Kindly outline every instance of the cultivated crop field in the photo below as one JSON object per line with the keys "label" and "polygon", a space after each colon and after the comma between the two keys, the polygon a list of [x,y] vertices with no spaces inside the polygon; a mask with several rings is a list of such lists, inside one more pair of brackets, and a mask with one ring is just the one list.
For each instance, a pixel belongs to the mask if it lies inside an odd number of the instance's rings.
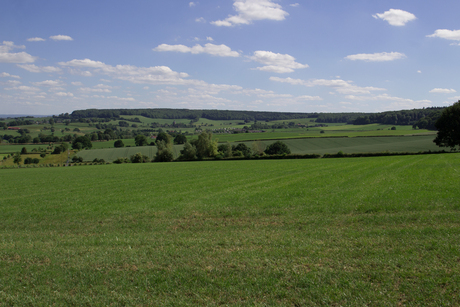
{"label": "cultivated crop field", "polygon": [[0,170],[0,305],[125,305],[214,306],[218,305],[357,306],[443,306],[460,305],[460,154],[335,159],[191,162],[108,165],[57,168],[17,169]]}
{"label": "cultivated crop field", "polygon": [[[412,136],[390,137],[366,137],[344,138],[313,138],[291,139],[283,140],[289,147],[293,154],[315,154],[336,153],[340,151],[347,153],[388,152],[405,152],[438,151],[441,149],[433,143],[434,136],[427,136]],[[157,147],[153,146],[114,148],[101,148],[104,143],[113,144],[113,142],[93,142],[102,149],[94,149],[81,151],[76,154],[81,157],[86,161],[91,161],[96,158],[111,162],[120,157],[129,157],[139,152],[144,155],[149,156],[151,160],[157,152]],[[173,148],[174,158],[178,158],[184,145],[174,145]],[[272,144],[275,140],[262,140],[257,142],[264,146]],[[249,148],[253,147],[254,141],[244,142]],[[238,143],[230,143],[235,146]]]}

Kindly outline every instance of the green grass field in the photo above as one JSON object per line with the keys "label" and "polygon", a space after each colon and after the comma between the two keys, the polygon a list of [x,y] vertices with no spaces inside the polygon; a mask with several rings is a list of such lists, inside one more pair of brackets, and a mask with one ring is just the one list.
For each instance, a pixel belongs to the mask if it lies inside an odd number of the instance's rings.
{"label": "green grass field", "polygon": [[255,161],[225,161],[107,165],[79,167],[1,170],[0,222],[0,306],[100,305],[215,306],[220,305],[249,306],[458,306],[460,302],[460,158],[459,154],[341,159]]}
{"label": "green grass field", "polygon": [[[388,152],[405,152],[438,151],[441,149],[433,143],[433,136],[404,136],[402,137],[368,137],[346,138],[314,138],[292,139],[282,139],[290,147],[292,154],[315,154],[336,153],[340,151],[347,153]],[[152,159],[157,151],[157,146],[145,146],[143,147],[105,148],[86,150],[79,152],[77,155],[81,157],[86,161],[91,161],[96,158],[111,162],[119,157],[129,157],[139,152],[151,158]],[[174,157],[177,158],[180,154],[180,150],[184,147],[181,145],[174,145]],[[274,140],[263,140],[258,142],[268,147]],[[244,142],[249,148],[253,148],[254,141]],[[92,144],[98,144],[102,145],[106,144],[110,146],[114,142],[98,142]]]}

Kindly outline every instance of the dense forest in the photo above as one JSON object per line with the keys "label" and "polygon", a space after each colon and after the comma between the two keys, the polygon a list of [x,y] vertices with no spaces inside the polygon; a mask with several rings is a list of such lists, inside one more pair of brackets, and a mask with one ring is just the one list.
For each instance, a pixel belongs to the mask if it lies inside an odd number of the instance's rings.
{"label": "dense forest", "polygon": [[240,111],[222,110],[200,110],[178,109],[88,109],[86,110],[77,110],[70,113],[60,114],[58,117],[66,119],[93,118],[119,118],[126,115],[133,115],[142,116],[150,118],[177,119],[184,119],[197,120],[200,118],[204,118],[212,120],[232,120],[261,121],[284,120],[304,118],[315,118],[319,115],[316,113],[299,113],[277,112]]}
{"label": "dense forest", "polygon": [[199,118],[204,118],[212,120],[241,120],[247,122],[260,121],[289,120],[305,118],[311,118],[320,123],[346,123],[360,125],[375,123],[397,125],[412,125],[419,128],[426,129],[434,129],[434,123],[441,113],[444,107],[433,107],[429,108],[384,112],[378,113],[302,113],[280,112],[241,111],[223,110],[200,110],[178,109],[97,109],[77,110],[70,113],[60,114],[57,118],[75,120],[84,118],[119,119],[126,115],[136,115],[151,118],[178,119],[189,119],[196,122]]}

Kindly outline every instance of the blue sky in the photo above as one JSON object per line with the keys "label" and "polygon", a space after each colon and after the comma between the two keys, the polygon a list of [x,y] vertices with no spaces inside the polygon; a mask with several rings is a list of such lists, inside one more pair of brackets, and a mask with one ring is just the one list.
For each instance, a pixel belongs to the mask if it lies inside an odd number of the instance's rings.
{"label": "blue sky", "polygon": [[359,0],[346,1],[340,0],[220,0],[204,1],[102,0],[98,1],[74,0],[3,0],[0,4],[0,113],[42,115],[70,112],[77,109],[98,108],[176,108],[308,112],[374,112],[450,105],[460,99],[458,80],[460,45],[459,0],[409,0],[387,1]]}

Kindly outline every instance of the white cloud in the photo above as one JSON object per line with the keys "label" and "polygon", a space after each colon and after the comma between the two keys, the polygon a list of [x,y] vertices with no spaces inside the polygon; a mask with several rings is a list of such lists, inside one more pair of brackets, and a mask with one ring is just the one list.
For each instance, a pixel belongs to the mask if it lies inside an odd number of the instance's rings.
{"label": "white cloud", "polygon": [[13,42],[9,41],[3,41],[2,45],[0,45],[0,63],[31,63],[33,62],[38,58],[25,52],[13,53],[10,52],[11,50],[16,49],[25,49],[25,46],[21,45],[22,46],[16,46]]}
{"label": "white cloud", "polygon": [[386,89],[374,87],[362,87],[355,85],[350,81],[346,81],[339,79],[330,80],[324,79],[317,79],[305,80],[288,78],[270,77],[270,80],[275,82],[288,83],[294,85],[303,85],[309,87],[322,86],[334,88],[338,93],[343,94],[369,94],[373,91],[385,91]]}
{"label": "white cloud", "polygon": [[24,86],[20,86],[9,88],[5,88],[5,90],[18,90],[22,91],[33,92],[40,91],[40,89],[36,87],[25,86],[23,85]]}
{"label": "white cloud", "polygon": [[10,41],[3,41],[1,46],[0,44],[0,53],[6,53],[14,49],[25,49],[25,46],[23,45],[14,45],[14,42]]}
{"label": "white cloud", "polygon": [[24,52],[19,52],[21,53],[0,53],[0,62],[7,63],[31,63],[33,62],[38,58]]}
{"label": "white cloud", "polygon": [[23,83],[17,80],[8,80],[5,82],[0,82],[0,84],[3,84],[9,86],[17,86]]}
{"label": "white cloud", "polygon": [[322,100],[324,99],[319,96],[312,96],[305,95],[301,96],[298,96],[297,99],[299,100],[316,101]]}
{"label": "white cloud", "polygon": [[109,93],[113,92],[109,89],[99,88],[95,88],[83,87],[79,89],[81,90],[80,91],[87,93],[93,92],[104,93]]}
{"label": "white cloud", "polygon": [[46,81],[36,82],[32,82],[33,85],[38,86],[45,86],[56,87],[63,86],[64,84],[62,81],[58,80],[44,80]]}
{"label": "white cloud", "polygon": [[421,74],[423,72],[420,70],[418,70],[417,73]]}
{"label": "white cloud", "polygon": [[79,82],[71,82],[72,85],[77,86],[83,86],[83,83],[78,81]]}
{"label": "white cloud", "polygon": [[1,74],[0,72],[0,77],[6,77],[20,79],[21,77],[16,75],[12,75],[8,73],[4,72],[2,72]]}
{"label": "white cloud", "polygon": [[211,37],[206,37],[206,40],[209,41],[213,41],[213,38]]}
{"label": "white cloud", "polygon": [[45,39],[39,37],[36,37],[32,38],[28,38],[27,41],[32,42],[36,42],[45,41]]}
{"label": "white cloud", "polygon": [[58,73],[62,71],[62,69],[58,67],[48,66],[44,66],[40,67],[35,65],[36,64],[18,64],[17,66],[26,70],[30,72],[39,73],[45,72],[46,73]]}
{"label": "white cloud", "polygon": [[290,4],[291,7],[298,7],[299,5],[299,3],[293,3],[295,4]]}
{"label": "white cloud", "polygon": [[196,17],[195,22],[205,23],[207,21],[202,17],[198,17],[200,18],[197,18]]}
{"label": "white cloud", "polygon": [[131,97],[129,98],[124,98],[116,96],[110,96],[106,98],[109,99],[115,99],[121,101],[135,101],[135,99]]}
{"label": "white cloud", "polygon": [[190,47],[183,45],[174,45],[162,44],[152,50],[161,52],[168,51],[187,53],[198,54],[203,53],[210,54],[215,56],[228,57],[238,57],[241,55],[237,52],[231,50],[231,48],[223,44],[219,45],[215,45],[210,43],[206,43],[204,47],[198,44],[192,47]]}
{"label": "white cloud", "polygon": [[[71,72],[74,74],[86,75],[90,76],[94,73],[98,73],[108,75],[115,79],[129,81],[133,83],[162,84],[195,84],[202,83],[201,81],[193,80],[185,80],[189,74],[176,72],[165,66],[145,67],[138,67],[130,65],[120,65],[112,66],[101,62],[88,59],[79,60],[75,59],[67,62],[59,62],[58,64],[65,67],[69,67]],[[81,71],[82,68],[89,68],[93,71]]]}
{"label": "white cloud", "polygon": [[63,35],[56,35],[54,36],[50,36],[50,39],[57,41],[63,41],[61,40],[68,41],[73,41],[73,38],[69,37],[71,36]]}
{"label": "white cloud", "polygon": [[58,86],[56,87],[52,86],[54,87],[50,87],[48,91],[50,92],[54,92],[65,91],[65,88]]}
{"label": "white cloud", "polygon": [[109,89],[113,89],[113,86],[108,85],[104,84],[99,84],[93,87],[96,88]]}
{"label": "white cloud", "polygon": [[231,26],[243,24],[250,24],[256,20],[274,20],[279,21],[284,20],[288,13],[282,9],[281,5],[274,3],[270,0],[234,0],[234,8],[238,13],[238,15],[229,16],[227,19],[210,22],[217,26]]}
{"label": "white cloud", "polygon": [[[450,40],[456,41],[460,41],[460,30],[453,30],[441,29],[437,29],[433,34],[429,35],[426,36],[429,37],[436,37],[445,39]],[[460,43],[458,44],[459,46],[460,44]]]}
{"label": "white cloud", "polygon": [[67,92],[56,92],[55,94],[56,96],[65,97],[72,97],[74,96],[73,93]]}
{"label": "white cloud", "polygon": [[443,93],[447,94],[456,93],[456,90],[452,89],[436,88],[435,88],[433,89],[432,90],[428,92],[431,93]]}
{"label": "white cloud", "polygon": [[266,66],[255,68],[262,71],[268,71],[278,73],[287,73],[294,72],[294,69],[298,69],[310,67],[306,64],[302,64],[295,62],[295,58],[287,54],[283,54],[275,53],[268,51],[255,51],[253,56],[249,57],[252,60],[264,64]]}
{"label": "white cloud", "polygon": [[193,2],[189,2],[189,7],[197,6],[195,5],[197,4]]}
{"label": "white cloud", "polygon": [[430,106],[431,102],[430,100],[421,100],[415,101],[411,99],[403,98],[399,97],[391,96],[387,94],[379,94],[381,95],[367,96],[359,96],[349,95],[344,97],[347,99],[357,101],[392,101],[391,107],[394,111],[396,109],[409,108],[417,108],[426,107]]}
{"label": "white cloud", "polygon": [[393,52],[387,53],[388,52],[384,52],[382,53],[364,54],[360,54],[350,55],[344,58],[346,59],[353,60],[351,61],[360,60],[370,62],[376,62],[391,61],[406,58],[406,55],[402,53],[397,52]]}
{"label": "white cloud", "polygon": [[390,25],[395,26],[403,26],[408,22],[416,19],[416,17],[414,14],[398,9],[390,9],[390,10],[380,14],[372,15],[375,19],[381,19],[387,21]]}

